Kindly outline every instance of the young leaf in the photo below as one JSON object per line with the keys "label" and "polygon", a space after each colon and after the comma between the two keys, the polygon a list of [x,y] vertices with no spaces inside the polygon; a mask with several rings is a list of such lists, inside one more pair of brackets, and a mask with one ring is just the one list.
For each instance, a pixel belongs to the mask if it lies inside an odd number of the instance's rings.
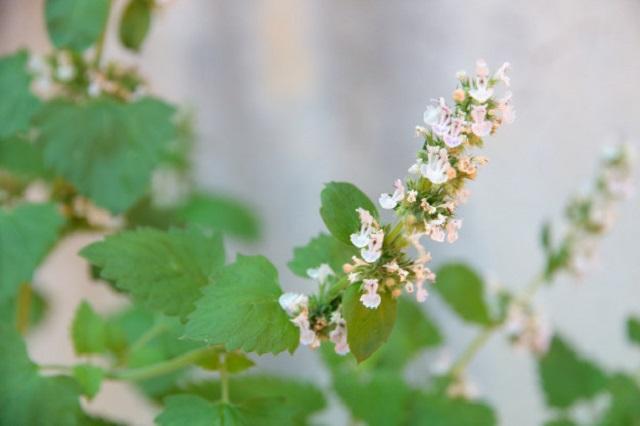
{"label": "young leaf", "polygon": [[383,344],[387,341],[393,329],[396,319],[397,301],[386,292],[381,294],[382,300],[379,306],[375,309],[366,308],[359,299],[361,293],[358,285],[350,285],[345,292],[342,301],[342,311],[347,324],[347,339],[351,351],[360,363],[369,357]]}
{"label": "young leaf", "polygon": [[627,335],[630,341],[636,345],[640,345],[640,318],[634,317],[629,317],[627,320]]}
{"label": "young leaf", "polygon": [[149,31],[151,22],[151,14],[154,4],[154,0],[130,0],[126,7],[120,20],[119,33],[120,41],[125,47],[134,51],[139,51]]}
{"label": "young leaf", "polygon": [[91,399],[97,394],[100,389],[104,375],[104,371],[102,368],[89,364],[80,364],[73,367],[73,376],[82,389],[82,393]]}
{"label": "young leaf", "polygon": [[220,195],[201,193],[196,193],[189,198],[186,203],[178,208],[176,213],[177,219],[187,224],[199,225],[203,227],[222,232],[226,234],[250,240],[258,238],[260,234],[260,225],[258,220],[252,209],[238,201],[226,196]]}
{"label": "young leaf", "polygon": [[62,376],[52,377],[39,377],[37,366],[28,358],[25,345],[15,328],[0,323],[0,425],[5,426],[19,425],[24,426],[33,426],[45,424],[66,425],[86,424],[87,417],[80,410],[78,385],[71,378]]}
{"label": "young leaf", "polygon": [[354,418],[363,420],[368,426],[381,426],[406,424],[407,411],[411,390],[400,375],[381,371],[375,371],[367,377],[353,373],[333,374],[333,385],[339,397],[348,408]]}
{"label": "young leaf", "polygon": [[443,343],[443,338],[436,323],[432,320],[418,303],[406,297],[398,298],[397,320],[388,341],[366,361],[363,365],[372,366],[376,369],[382,369],[394,371],[402,371],[407,364],[423,349],[436,347]]}
{"label": "young leaf", "polygon": [[66,48],[76,51],[80,53],[95,43],[104,31],[107,22],[110,5],[110,0],[46,0],[45,14],[47,29],[51,40],[54,46],[59,49]]}
{"label": "young leaf", "polygon": [[31,281],[35,269],[57,239],[60,230],[64,222],[55,205],[51,204],[22,204],[9,211],[0,208],[0,299],[14,296],[20,283]]}
{"label": "young leaf", "polygon": [[374,217],[378,217],[378,212],[372,201],[360,190],[355,185],[344,182],[331,182],[326,185],[321,194],[321,205],[320,214],[327,228],[335,238],[347,245],[351,245],[350,235],[356,232],[360,227],[360,221],[356,208],[362,208],[370,212]]}
{"label": "young leaf", "polygon": [[243,256],[239,255],[235,263],[225,267],[212,283],[203,289],[203,297],[196,302],[196,308],[189,316],[185,332],[186,337],[207,342],[211,344],[224,344],[227,350],[241,349],[246,352],[255,352],[259,354],[270,352],[275,354],[287,350],[293,352],[298,345],[299,333],[279,304],[279,296],[283,293],[280,288],[276,269],[267,259],[261,256]]}
{"label": "young leaf", "polygon": [[181,426],[186,425],[195,426],[234,425],[239,424],[239,414],[235,408],[227,404],[222,403],[216,404],[210,402],[205,399],[198,396],[185,394],[172,396],[166,399],[166,406],[164,410],[155,420],[156,424],[160,426]]}
{"label": "young leaf", "polygon": [[299,276],[307,278],[307,270],[311,268],[316,268],[322,264],[327,264],[337,273],[342,270],[342,266],[346,263],[350,262],[352,256],[357,255],[357,251],[354,246],[344,244],[332,236],[322,233],[310,241],[306,246],[298,247],[294,248],[294,258],[287,264],[292,272]]}
{"label": "young leaf", "polygon": [[640,424],[640,388],[637,383],[633,378],[623,374],[616,374],[610,380],[607,387],[611,395],[611,401],[601,420],[596,424],[610,426],[621,426],[636,425]]}
{"label": "young leaf", "polygon": [[141,228],[135,231],[125,231],[85,247],[80,254],[93,264],[101,268],[101,277],[115,282],[117,287],[130,292],[134,299],[146,307],[165,313],[166,315],[184,317],[193,310],[194,302],[201,294],[201,287],[207,284],[211,275],[225,263],[222,237],[218,234],[207,236],[195,229],[180,230],[172,229],[167,232],[151,229]]}
{"label": "young leaf", "polygon": [[44,162],[73,184],[81,194],[87,196],[98,205],[116,213],[121,213],[143,196],[148,188],[152,170],[156,167],[169,143],[175,136],[176,130],[173,122],[174,108],[158,100],[147,98],[131,103],[122,103],[105,98],[78,105],[63,101],[55,101],[46,105],[36,118],[40,134],[37,142],[44,145]]}
{"label": "young leaf", "polygon": [[437,281],[434,287],[447,304],[464,320],[473,323],[484,325],[491,324],[491,319],[487,305],[484,296],[484,284],[479,275],[469,267],[461,263],[450,263],[441,267],[437,273]]}
{"label": "young leaf", "polygon": [[[263,375],[248,375],[246,376],[231,376],[229,382],[229,392],[231,400],[240,404],[257,399],[276,399],[278,404],[288,415],[292,425],[304,425],[309,424],[309,417],[325,408],[326,402],[324,395],[319,389],[310,383],[291,378]],[[221,386],[218,380],[207,380],[186,384],[174,389],[173,393],[187,393],[196,395],[215,402],[221,398]]]}
{"label": "young leaf", "polygon": [[606,376],[597,365],[580,357],[561,337],[555,336],[547,353],[538,360],[538,369],[547,404],[552,407],[567,408],[580,399],[589,399],[605,388],[606,382]]}
{"label": "young leaf", "polygon": [[107,325],[104,319],[95,312],[91,306],[84,300],[77,308],[71,327],[72,340],[76,354],[94,354],[103,353],[107,347]]}
{"label": "young leaf", "polygon": [[0,58],[0,98],[0,139],[9,137],[18,132],[25,131],[28,129],[30,121],[33,115],[40,106],[39,100],[31,94],[30,89],[31,78],[26,69],[28,59],[26,51],[21,51],[12,55]]}
{"label": "young leaf", "polygon": [[415,410],[411,425],[438,426],[462,425],[485,426],[493,426],[497,425],[496,415],[490,406],[484,403],[460,399],[452,399],[444,396],[436,395],[422,395],[415,402]]}

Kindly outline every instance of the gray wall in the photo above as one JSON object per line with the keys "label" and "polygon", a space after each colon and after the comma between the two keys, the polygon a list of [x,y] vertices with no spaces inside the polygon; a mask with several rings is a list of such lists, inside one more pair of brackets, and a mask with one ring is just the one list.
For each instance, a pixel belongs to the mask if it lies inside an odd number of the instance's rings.
{"label": "gray wall", "polygon": [[[472,69],[475,58],[482,57],[495,67],[506,59],[513,64],[513,89],[518,120],[489,141],[486,151],[491,160],[472,187],[472,201],[461,211],[465,221],[460,240],[455,245],[433,247],[435,262],[465,258],[490,277],[512,288],[521,287],[538,269],[542,260],[537,245],[539,223],[546,218],[560,215],[565,198],[591,176],[600,147],[609,137],[638,135],[640,55],[640,0],[577,0],[557,1],[487,0],[482,2],[451,0],[417,1],[310,1],[288,0],[236,1],[174,0],[159,17],[140,60],[119,51],[114,40],[109,40],[106,55],[136,61],[151,80],[155,92],[197,109],[199,138],[196,159],[198,180],[207,187],[228,191],[251,201],[265,220],[265,240],[258,246],[236,248],[266,254],[278,265],[286,289],[311,290],[310,284],[294,277],[285,267],[293,246],[303,244],[323,227],[317,211],[322,184],[330,180],[351,180],[373,196],[390,189],[392,180],[403,175],[419,145],[412,132],[430,98],[451,93],[457,69]],[[613,232],[603,243],[600,265],[580,283],[564,280],[538,298],[557,328],[586,352],[612,367],[632,366],[638,357],[624,341],[622,321],[629,312],[640,312],[636,242],[640,236],[640,226],[633,220],[639,204],[637,198],[626,205]],[[512,351],[500,337],[494,338],[472,366],[471,375],[484,396],[497,403],[503,425],[537,425],[546,417],[530,356]],[[55,322],[32,337],[31,350],[36,359],[50,362],[68,360],[72,356],[64,329],[71,307],[80,297],[87,296],[107,310],[120,303],[86,282],[74,251],[91,237],[85,236],[67,241],[40,272],[41,282],[57,293],[54,305]],[[25,44],[43,52],[48,48],[38,1],[0,0],[0,50],[5,53]],[[96,411],[115,413],[138,424],[149,424],[153,414],[139,409],[141,402],[113,385],[92,406]],[[327,380],[314,354],[303,348],[291,359],[286,356],[259,360],[265,369]],[[426,304],[450,333],[449,344],[454,355],[474,335],[432,298]],[[336,405],[324,419],[335,425],[345,423],[343,412]],[[426,371],[428,359],[416,365],[416,371]]]}

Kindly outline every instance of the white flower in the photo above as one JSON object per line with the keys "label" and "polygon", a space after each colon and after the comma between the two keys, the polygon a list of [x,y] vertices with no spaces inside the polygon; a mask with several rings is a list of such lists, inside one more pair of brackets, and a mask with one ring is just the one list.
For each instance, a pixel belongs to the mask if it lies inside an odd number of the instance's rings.
{"label": "white flower", "polygon": [[442,110],[439,106],[429,105],[425,111],[423,115],[424,123],[430,127],[436,124],[440,121],[441,113],[442,115]]}
{"label": "white flower", "polygon": [[419,193],[415,190],[409,190],[407,193],[406,201],[409,203],[414,203],[418,194]]}
{"label": "white flower", "polygon": [[387,209],[393,209],[397,206],[398,202],[403,201],[405,189],[402,182],[399,178],[394,184],[395,189],[394,194],[390,195],[386,193],[381,194],[379,201],[382,208]]}
{"label": "white flower", "polygon": [[463,222],[459,219],[453,219],[448,221],[446,226],[447,236],[447,240],[450,244],[451,243],[455,242],[458,238],[458,231],[461,227]]}
{"label": "white flower", "polygon": [[319,266],[320,267],[307,269],[306,274],[311,278],[319,282],[320,283],[324,283],[329,276],[335,275],[335,274],[331,267],[327,264],[324,263]]}
{"label": "white flower", "polygon": [[306,346],[310,346],[314,348],[319,346],[320,342],[317,336],[314,331],[310,327],[310,325],[306,311],[305,310],[291,321],[299,328],[300,332],[300,343]]}
{"label": "white flower", "polygon": [[354,283],[360,280],[360,274],[356,272],[353,272],[348,275],[348,279],[350,283]]}
{"label": "white flower", "polygon": [[420,171],[422,176],[428,179],[435,184],[440,184],[445,183],[448,179],[448,172],[451,166],[448,159],[448,155],[446,149],[438,149],[433,147],[429,147],[428,154],[428,160],[426,164],[424,162],[420,167]]}
{"label": "white flower", "polygon": [[419,281],[417,282],[416,283],[416,300],[421,303],[427,300],[428,294],[427,290],[424,287],[424,283],[423,281]]}
{"label": "white flower", "polygon": [[506,62],[497,70],[497,71],[494,75],[493,79],[504,82],[504,83],[508,88],[510,85],[510,79],[506,74],[507,71],[511,68],[510,63]]}
{"label": "white flower", "polygon": [[335,345],[335,352],[340,355],[345,355],[349,353],[350,349],[347,342],[347,332],[346,323],[342,317],[339,311],[335,311],[331,317],[331,323],[335,324],[335,328],[329,334],[329,338]]}
{"label": "white flower", "polygon": [[308,302],[308,296],[301,294],[289,292],[282,294],[279,298],[279,304],[290,316],[297,315],[299,312],[307,310]]}
{"label": "white flower", "polygon": [[360,300],[365,307],[370,309],[374,309],[378,307],[381,302],[381,295],[377,294],[377,290],[379,285],[377,279],[365,279],[364,284],[365,294],[361,295]]}
{"label": "white flower", "polygon": [[382,253],[382,248],[384,236],[384,232],[381,230],[371,233],[367,247],[361,249],[361,254],[362,258],[365,262],[369,263],[373,263],[377,261],[380,257]]}
{"label": "white flower", "polygon": [[445,144],[452,148],[456,147],[463,143],[464,139],[464,135],[461,135],[462,129],[463,131],[465,125],[465,121],[461,118],[457,118],[452,120],[451,125],[448,132],[443,137]]}
{"label": "white flower", "polygon": [[473,121],[471,128],[472,132],[479,137],[483,137],[489,135],[493,127],[493,123],[485,119],[487,112],[486,106],[482,105],[479,106],[474,106],[471,112],[471,114]]}
{"label": "white flower", "polygon": [[411,282],[407,282],[405,285],[405,291],[410,294],[414,292],[415,288],[414,289],[414,284]]}
{"label": "white flower", "polygon": [[489,73],[489,69],[487,64],[485,60],[483,59],[478,59],[476,62],[476,75],[479,77],[484,78],[488,77]]}
{"label": "white flower", "polygon": [[511,104],[512,92],[507,92],[504,98],[498,101],[498,112],[500,113],[501,121],[505,123],[509,124],[514,122],[516,117],[516,113]]}
{"label": "white flower", "polygon": [[493,89],[488,87],[488,80],[485,76],[481,75],[477,75],[475,79],[470,80],[470,86],[469,93],[471,97],[480,103],[485,103],[493,94]]}
{"label": "white flower", "polygon": [[351,234],[350,239],[353,245],[358,248],[362,248],[369,244],[370,236],[372,228],[374,221],[373,217],[367,210],[360,208],[356,209],[359,215],[361,224],[361,230],[357,233]]}

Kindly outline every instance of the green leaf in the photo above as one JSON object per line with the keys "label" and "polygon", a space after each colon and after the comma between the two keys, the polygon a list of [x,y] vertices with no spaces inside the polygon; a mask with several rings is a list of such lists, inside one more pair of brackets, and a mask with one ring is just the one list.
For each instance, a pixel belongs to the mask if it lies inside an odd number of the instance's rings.
{"label": "green leaf", "polygon": [[[286,377],[262,375],[248,375],[230,377],[229,386],[230,399],[241,404],[258,399],[277,399],[279,405],[288,413],[292,425],[304,425],[309,424],[308,418],[313,414],[323,410],[326,405],[325,397],[319,389],[310,383]],[[221,399],[221,386],[218,380],[207,380],[183,385],[173,391],[180,393],[184,392],[196,395],[214,401]]]}
{"label": "green leaf", "polygon": [[62,376],[52,377],[39,377],[37,367],[28,357],[25,345],[17,331],[12,327],[5,325],[0,325],[0,426],[34,426],[46,424],[57,425],[78,425],[85,424],[86,416],[81,411],[78,399],[79,395],[78,385],[71,378]]}
{"label": "green leaf", "polygon": [[443,338],[436,323],[432,320],[418,303],[411,299],[404,297],[398,298],[397,321],[386,344],[373,354],[363,365],[375,368],[396,371],[400,371],[417,355],[424,349],[438,346],[442,344]]}
{"label": "green leaf", "polygon": [[610,380],[607,387],[611,395],[611,402],[603,417],[597,424],[605,426],[628,426],[633,425],[635,426],[640,424],[640,388],[633,378],[622,374],[616,374]]}
{"label": "green leaf", "polygon": [[[48,309],[48,305],[47,301],[42,294],[33,289],[32,288],[31,301],[29,308],[29,320],[28,329],[30,330],[40,324],[46,315]],[[16,326],[17,312],[17,295],[13,295],[12,297],[0,298],[0,323]]]}
{"label": "green leaf", "polygon": [[495,426],[497,423],[496,415],[490,406],[484,403],[480,402],[469,401],[464,399],[451,399],[444,396],[436,395],[422,395],[415,402],[414,416],[411,423],[412,425],[421,426],[441,426],[462,425],[485,426]]}
{"label": "green leaf", "polygon": [[0,299],[15,296],[17,289],[22,282],[31,282],[34,271],[57,239],[64,221],[54,204],[22,204],[9,211],[0,208]]}
{"label": "green leaf", "polygon": [[344,264],[351,261],[352,256],[357,255],[357,250],[351,245],[344,244],[332,236],[322,233],[310,241],[306,246],[298,247],[294,248],[294,256],[288,265],[292,272],[299,276],[307,278],[307,269],[316,268],[322,264],[328,264],[337,274],[341,271]]}
{"label": "green leaf", "polygon": [[36,118],[40,131],[38,142],[44,145],[44,162],[73,184],[81,194],[87,196],[98,205],[120,214],[143,196],[148,188],[152,171],[159,163],[170,141],[175,137],[176,131],[172,118],[175,112],[174,108],[158,100],[147,98],[131,103],[122,103],[108,98],[91,101],[80,106],[60,100],[47,104]]}
{"label": "green leaf", "polygon": [[346,321],[348,330],[347,339],[351,351],[360,363],[372,355],[389,337],[393,329],[396,319],[397,301],[387,292],[381,294],[381,304],[375,309],[366,308],[359,299],[361,294],[359,285],[350,285],[343,295],[342,306],[343,315]]}
{"label": "green leaf", "polygon": [[238,425],[247,426],[259,425],[264,426],[283,426],[291,423],[287,412],[280,407],[277,400],[255,400],[239,406],[223,402],[212,403],[201,397],[193,395],[177,395],[167,398],[165,410],[156,418],[156,423],[160,426],[180,426],[184,425],[195,426],[210,426],[215,425],[234,426]]}
{"label": "green leaf", "polygon": [[327,228],[335,238],[347,245],[351,245],[350,235],[358,231],[360,224],[359,216],[356,210],[358,208],[362,208],[370,212],[374,217],[378,217],[378,212],[372,201],[360,190],[355,185],[344,182],[331,182],[326,185],[321,194],[321,205],[320,214]]}
{"label": "green leaf", "polygon": [[154,4],[153,0],[130,0],[126,7],[120,20],[119,33],[120,41],[125,47],[134,51],[139,51],[149,31],[151,23],[151,14]]}
{"label": "green leaf", "polygon": [[28,59],[26,51],[21,51],[12,55],[0,58],[0,109],[0,138],[6,138],[13,135],[18,132],[22,132],[28,129],[32,117],[39,107],[40,102],[30,91],[31,78],[26,69]]}
{"label": "green leaf", "polygon": [[333,384],[337,394],[348,408],[354,418],[362,420],[369,426],[401,425],[406,423],[408,403],[411,391],[400,375],[387,372],[375,372],[367,376],[350,373],[334,374],[333,379]]}
{"label": "green leaf", "polygon": [[211,275],[224,264],[224,249],[222,239],[218,233],[208,236],[195,229],[180,230],[172,229],[167,232],[151,229],[141,228],[135,231],[125,231],[83,248],[80,254],[93,264],[101,268],[101,277],[115,282],[117,287],[130,292],[134,299],[146,307],[165,313],[166,315],[184,317],[193,310],[195,300],[201,296],[201,288],[208,283]]}
{"label": "green leaf", "polygon": [[220,350],[203,360],[198,362],[198,366],[211,371],[215,371],[220,370],[223,365],[224,365],[227,372],[233,374],[241,372],[253,367],[255,363],[243,353],[239,352],[229,352],[225,353],[224,349],[220,349]]}
{"label": "green leaf", "polygon": [[32,179],[46,175],[46,170],[43,160],[41,150],[36,146],[20,136],[15,136],[0,141],[0,168],[26,179]]}
{"label": "green leaf", "polygon": [[548,421],[544,423],[544,426],[578,426],[575,422],[568,418],[556,418],[558,419],[553,419]]}
{"label": "green leaf", "polygon": [[555,336],[547,353],[538,360],[538,369],[547,404],[552,407],[567,408],[578,400],[591,398],[604,389],[606,384],[606,376],[597,365],[580,357],[561,337]]}
{"label": "green leaf", "polygon": [[461,263],[450,263],[441,267],[437,273],[437,281],[434,287],[447,304],[464,320],[468,322],[484,325],[491,325],[491,319],[487,305],[484,296],[484,282],[476,272],[466,265]]}
{"label": "green leaf", "polygon": [[204,296],[196,302],[196,308],[189,316],[185,333],[188,338],[205,341],[211,344],[224,344],[227,350],[241,349],[246,352],[255,352],[259,354],[270,352],[275,354],[287,350],[293,352],[298,345],[299,333],[277,301],[282,293],[280,288],[276,268],[263,256],[243,256],[239,255],[235,263],[225,267],[212,283],[203,289]]}
{"label": "green leaf", "polygon": [[627,320],[627,335],[630,341],[636,345],[640,345],[640,318],[634,317],[629,317]]}
{"label": "green leaf", "polygon": [[199,225],[206,228],[219,231],[229,235],[250,240],[258,238],[260,234],[260,224],[255,214],[252,209],[240,202],[232,198],[221,195],[201,193],[196,193],[189,198],[186,203],[177,209],[176,215],[179,220],[187,224]]}
{"label": "green leaf", "polygon": [[100,389],[105,372],[102,368],[88,364],[80,364],[73,367],[73,376],[80,386],[84,395],[91,399],[97,394]]}
{"label": "green leaf", "polygon": [[76,354],[95,354],[102,353],[106,350],[108,338],[107,325],[104,319],[96,313],[90,305],[84,300],[77,308],[71,327],[72,340]]}
{"label": "green leaf", "polygon": [[107,22],[110,4],[110,0],[46,0],[45,16],[48,33],[53,45],[57,48],[69,48],[80,53],[95,43],[103,32]]}

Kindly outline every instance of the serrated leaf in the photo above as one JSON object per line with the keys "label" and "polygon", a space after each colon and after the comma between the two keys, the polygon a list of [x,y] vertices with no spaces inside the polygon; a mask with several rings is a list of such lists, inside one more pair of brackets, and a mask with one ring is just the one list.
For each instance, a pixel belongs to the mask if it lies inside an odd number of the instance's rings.
{"label": "serrated leaf", "polygon": [[0,138],[6,138],[15,134],[15,133],[27,130],[32,117],[39,107],[41,103],[30,91],[31,78],[26,69],[28,59],[26,51],[21,51],[12,55],[0,58],[0,98]]}
{"label": "serrated leaf", "polygon": [[488,405],[482,402],[478,402],[461,399],[452,399],[444,396],[436,395],[421,395],[414,403],[415,409],[411,424],[418,426],[441,426],[462,425],[485,426],[495,426],[497,422],[496,416],[492,408]]}
{"label": "serrated leaf", "polygon": [[176,212],[177,219],[189,225],[199,225],[206,228],[219,231],[229,235],[246,239],[256,239],[260,234],[260,225],[256,216],[251,208],[235,199],[223,195],[199,192],[194,194],[187,200],[185,204],[179,207]]}
{"label": "serrated leaf", "polygon": [[352,372],[333,375],[333,385],[336,392],[351,413],[354,418],[362,420],[369,426],[401,425],[406,423],[407,411],[411,390],[400,375],[389,372],[377,371],[367,375],[359,375]]}
{"label": "serrated leaf", "polygon": [[184,317],[193,310],[195,300],[200,297],[202,287],[208,283],[210,278],[225,262],[222,238],[218,233],[208,236],[195,229],[180,230],[172,229],[167,232],[142,228],[135,231],[125,231],[83,248],[80,254],[93,264],[101,268],[101,277],[115,282],[118,288],[128,291],[136,301],[149,308],[162,312],[166,315]]}
{"label": "serrated leaf", "polygon": [[484,325],[491,325],[491,319],[484,295],[484,282],[476,272],[466,265],[461,263],[452,263],[442,266],[437,273],[437,280],[434,287],[438,293],[450,307],[464,320],[468,322]]}
{"label": "serrated leaf", "polygon": [[397,301],[386,292],[381,294],[381,304],[375,309],[366,308],[359,299],[361,294],[359,285],[350,285],[343,295],[342,306],[343,315],[347,324],[347,340],[351,351],[360,363],[369,357],[383,344],[387,341],[393,329],[396,320],[397,306]]}
{"label": "serrated leaf", "polygon": [[46,0],[45,11],[46,24],[50,39],[56,48],[66,48],[74,50],[80,53],[95,43],[105,29],[109,12],[110,0]]}
{"label": "serrated leaf", "polygon": [[104,319],[96,313],[88,302],[84,301],[77,308],[71,327],[72,340],[76,354],[95,354],[102,353],[106,350],[108,340],[107,329],[107,325]]}
{"label": "serrated leaf", "polygon": [[243,256],[239,255],[236,262],[224,268],[213,283],[203,289],[203,296],[197,301],[195,310],[190,314],[186,327],[185,336],[192,339],[201,340],[211,344],[224,344],[227,350],[241,349],[246,352],[255,352],[259,354],[270,352],[275,354],[287,350],[293,352],[298,345],[299,333],[277,301],[282,292],[278,282],[277,269],[263,256]]}
{"label": "serrated leaf", "polygon": [[356,232],[360,227],[360,221],[356,208],[362,208],[370,212],[374,217],[378,217],[378,212],[372,201],[359,189],[355,185],[345,182],[331,182],[326,185],[321,194],[321,205],[320,214],[327,228],[335,238],[347,245],[351,245],[350,235]]}
{"label": "serrated leaf", "polygon": [[[48,307],[47,301],[41,293],[31,288],[31,297],[29,309],[29,318],[28,329],[30,330],[40,324],[47,313]],[[14,295],[14,296],[4,298],[0,298],[0,323],[16,326],[17,312],[17,301],[18,297]]]}
{"label": "serrated leaf", "polygon": [[636,345],[640,345],[640,318],[634,317],[629,317],[627,320],[627,335],[630,341]]}
{"label": "serrated leaf", "polygon": [[91,399],[97,394],[100,389],[105,372],[102,368],[89,364],[80,364],[73,367],[73,376],[82,389],[82,393]]}
{"label": "serrated leaf", "polygon": [[46,424],[59,425],[84,425],[87,418],[81,410],[78,399],[79,395],[78,386],[71,378],[62,376],[50,377],[39,376],[37,367],[28,357],[24,343],[15,328],[5,325],[0,325],[0,426],[34,426]]}
{"label": "serrated leaf", "polygon": [[402,371],[409,362],[424,349],[436,347],[442,344],[443,338],[436,323],[432,320],[417,302],[405,297],[398,298],[397,319],[395,325],[387,342],[368,359],[364,362],[363,366],[379,369],[395,371]]}
{"label": "serrated leaf", "polygon": [[56,241],[64,221],[54,204],[32,204],[26,203],[18,206],[11,210],[0,209],[0,299],[15,296],[18,286],[24,282],[30,282],[36,268]]}
{"label": "serrated leaf", "polygon": [[607,388],[611,395],[611,401],[601,420],[596,424],[604,426],[635,426],[640,424],[640,388],[637,383],[633,378],[623,374],[615,374],[609,381]]}
{"label": "serrated leaf", "polygon": [[126,7],[120,20],[119,33],[120,40],[123,45],[128,48],[135,51],[139,51],[149,31],[151,23],[151,14],[154,4],[154,0],[130,0]]}
{"label": "serrated leaf", "polygon": [[44,145],[44,162],[75,186],[79,192],[101,206],[115,213],[121,213],[132,205],[145,194],[148,188],[152,171],[159,163],[170,141],[175,137],[176,131],[172,118],[175,112],[174,108],[158,100],[147,98],[131,103],[122,103],[105,97],[80,105],[60,100],[48,103],[35,119],[40,131],[38,142]]}
{"label": "serrated leaf", "polygon": [[556,335],[552,341],[549,349],[545,355],[538,360],[538,370],[546,401],[549,406],[563,408],[568,407],[579,400],[591,398],[604,389],[606,384],[606,376],[597,365],[581,357],[570,347],[568,343]]}
{"label": "serrated leaf", "polygon": [[[296,379],[278,376],[262,375],[232,376],[229,380],[229,392],[231,400],[240,404],[257,399],[277,399],[279,404],[288,415],[289,421],[285,424],[302,425],[309,424],[308,418],[313,414],[318,412],[325,408],[326,402],[324,395],[317,387],[310,383]],[[215,402],[221,398],[221,386],[218,380],[206,380],[198,382],[183,384],[173,391],[173,393],[185,393],[194,394]]]}
{"label": "serrated leaf", "polygon": [[294,254],[293,259],[287,264],[292,272],[299,276],[307,278],[307,269],[316,268],[322,264],[328,264],[334,272],[338,273],[342,270],[342,266],[346,263],[350,262],[352,257],[358,253],[354,246],[344,244],[332,236],[322,233],[310,241],[306,246],[298,247],[294,248]]}

